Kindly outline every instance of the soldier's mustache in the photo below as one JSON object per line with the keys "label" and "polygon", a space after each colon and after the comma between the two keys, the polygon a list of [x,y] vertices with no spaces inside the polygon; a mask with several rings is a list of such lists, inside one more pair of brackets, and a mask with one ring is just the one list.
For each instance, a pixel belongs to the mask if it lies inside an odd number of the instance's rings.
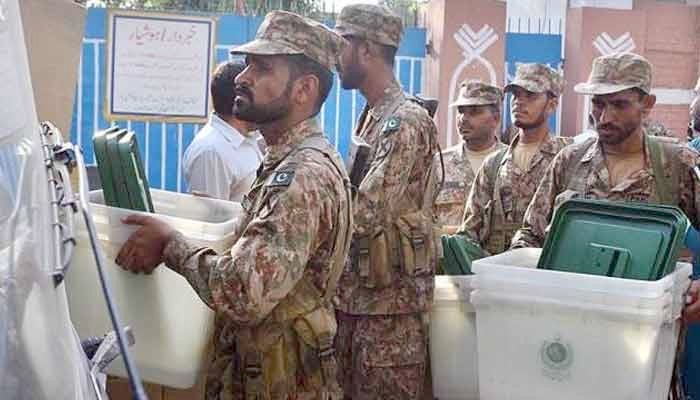
{"label": "soldier's mustache", "polygon": [[237,85],[234,90],[235,90],[236,96],[243,96],[247,97],[252,100],[253,96],[252,92],[247,86]]}
{"label": "soldier's mustache", "polygon": [[617,131],[619,131],[619,129],[617,126],[607,123],[609,124],[605,124],[598,126],[598,130]]}

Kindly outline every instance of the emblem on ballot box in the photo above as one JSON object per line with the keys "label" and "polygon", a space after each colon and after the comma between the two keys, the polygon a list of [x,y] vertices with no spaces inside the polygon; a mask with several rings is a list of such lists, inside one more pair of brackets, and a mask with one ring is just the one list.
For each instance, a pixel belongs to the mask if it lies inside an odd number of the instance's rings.
{"label": "emblem on ballot box", "polygon": [[556,337],[552,340],[545,340],[542,344],[539,354],[542,365],[544,375],[554,380],[561,381],[570,378],[570,368],[573,362],[573,350],[570,344],[562,341],[560,337]]}

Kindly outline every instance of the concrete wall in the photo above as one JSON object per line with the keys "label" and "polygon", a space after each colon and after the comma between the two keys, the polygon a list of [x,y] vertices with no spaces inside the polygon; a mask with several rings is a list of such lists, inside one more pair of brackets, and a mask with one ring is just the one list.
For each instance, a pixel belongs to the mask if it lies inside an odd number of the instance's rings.
{"label": "concrete wall", "polygon": [[[688,119],[688,107],[699,72],[700,60],[700,8],[688,6],[682,2],[668,2],[653,0],[637,0],[616,8],[591,7],[592,2],[580,1],[567,10],[566,21],[564,75],[567,82],[562,100],[562,134],[569,136],[577,134],[585,127],[589,100],[573,92],[574,85],[587,79],[593,59],[606,52],[623,50],[632,51],[647,57],[654,66],[653,90],[658,99],[651,118],[661,121],[679,137],[684,137]],[[495,0],[432,0],[426,7],[425,20],[428,42],[432,50],[426,58],[425,88],[429,94],[442,100],[437,120],[443,144],[457,142],[448,106],[453,77],[457,86],[465,77],[492,81],[489,69],[480,59],[473,59],[455,76],[455,71],[465,59],[464,52],[453,36],[465,23],[476,33],[486,24],[493,28],[498,40],[487,48],[480,56],[493,67],[497,84],[503,85],[503,73],[506,8],[506,3]]]}
{"label": "concrete wall", "polygon": [[568,83],[564,97],[563,130],[566,134],[580,131],[585,124],[584,117],[587,110],[587,99],[574,93],[573,86],[577,83],[585,80],[590,72],[592,60],[606,50],[623,49],[630,50],[647,57],[654,66],[653,89],[659,100],[651,118],[661,121],[679,137],[684,137],[688,120],[687,111],[691,95],[689,90],[694,86],[698,73],[698,9],[679,3],[665,3],[652,0],[637,0],[632,10],[618,10],[586,7],[569,9],[567,16],[565,76]]}
{"label": "concrete wall", "polygon": [[[436,120],[443,147],[457,142],[457,135],[454,131],[454,113],[450,111],[449,104],[452,100],[449,95],[456,96],[458,86],[464,79],[479,79],[499,85],[503,85],[504,67],[504,48],[506,6],[503,2],[491,0],[434,0],[428,5],[426,19],[427,37],[432,49],[426,60],[426,89],[430,95],[438,97],[441,103]],[[458,32],[469,37],[466,50],[454,37]]]}

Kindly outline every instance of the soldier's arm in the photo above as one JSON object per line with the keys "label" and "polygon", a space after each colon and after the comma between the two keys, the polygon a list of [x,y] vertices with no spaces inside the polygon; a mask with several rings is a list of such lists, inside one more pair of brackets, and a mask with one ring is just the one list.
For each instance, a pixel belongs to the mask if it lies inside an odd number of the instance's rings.
{"label": "soldier's arm", "polygon": [[700,164],[700,154],[684,146],[679,149],[679,156],[682,165],[682,169],[680,179],[680,191],[679,198],[680,202],[679,206],[687,216],[693,226],[697,229],[700,223],[700,168],[697,170],[694,169]]}
{"label": "soldier's arm", "polygon": [[390,127],[383,130],[378,140],[375,158],[369,168],[368,172],[359,187],[355,204],[354,220],[355,232],[359,235],[366,235],[371,233],[373,227],[383,223],[389,223],[398,217],[396,209],[405,193],[414,164],[419,157],[424,157],[429,151],[426,147],[428,143],[422,143],[421,134],[425,139],[431,136],[436,137],[434,124],[429,120],[429,124],[414,118],[409,118],[401,115],[396,130]]}
{"label": "soldier's arm", "polygon": [[487,215],[487,208],[492,204],[493,186],[493,182],[490,181],[486,170],[492,167],[490,160],[487,158],[478,171],[471,189],[467,197],[462,224],[457,232],[468,240],[481,247],[482,247],[488,238],[482,236],[486,224],[490,223]]}
{"label": "soldier's arm", "polygon": [[[169,241],[164,252],[164,261],[167,266],[185,277],[203,301],[216,311],[223,313],[236,322],[243,324],[253,324],[263,319],[292,289],[303,276],[307,263],[319,240],[331,234],[335,220],[331,217],[335,208],[330,205],[334,200],[332,196],[322,195],[318,176],[311,172],[307,165],[297,167],[294,178],[288,187],[277,189],[244,230],[241,237],[227,254],[219,255],[212,250],[191,245],[179,234]],[[324,168],[319,164],[313,168]]]}
{"label": "soldier's arm", "polygon": [[[685,147],[680,152],[679,157],[683,165],[680,186],[680,206],[687,216],[695,229],[698,229],[700,222],[700,180],[696,173],[693,169],[700,163],[700,155]],[[700,280],[694,280],[689,289],[687,295],[691,301],[686,306],[683,311],[683,315],[686,321],[696,323],[700,321]]]}
{"label": "soldier's arm", "polygon": [[551,218],[556,197],[560,191],[561,174],[564,162],[563,152],[560,152],[554,159],[546,171],[525,213],[522,227],[516,232],[511,242],[511,248],[534,247],[542,247],[546,234],[546,230]]}

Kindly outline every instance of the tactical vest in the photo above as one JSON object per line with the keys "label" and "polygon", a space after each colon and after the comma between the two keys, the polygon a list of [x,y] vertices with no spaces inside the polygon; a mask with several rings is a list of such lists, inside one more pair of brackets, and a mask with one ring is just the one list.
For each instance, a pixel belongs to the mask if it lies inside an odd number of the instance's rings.
{"label": "tactical vest", "polygon": [[484,237],[488,237],[483,247],[485,251],[492,255],[499,254],[507,250],[510,246],[510,242],[516,231],[522,227],[522,220],[514,221],[507,220],[505,216],[506,215],[501,196],[501,182],[498,178],[502,162],[508,152],[509,146],[498,151],[493,160],[493,164],[489,165],[485,170],[488,180],[493,183],[492,201],[487,207],[485,214],[488,227],[485,232]]}
{"label": "tactical vest", "polygon": [[[371,232],[363,236],[356,235],[353,245],[352,254],[362,285],[368,288],[383,288],[389,286],[395,281],[397,272],[411,277],[428,276],[434,273],[438,253],[435,218],[433,207],[437,194],[435,189],[434,176],[431,162],[428,172],[421,207],[414,211],[401,215],[394,221],[378,221]],[[373,129],[392,129],[392,116],[405,101],[413,100],[402,95],[394,101]],[[367,164],[369,167],[376,156],[376,150],[379,146],[375,142],[371,156]]]}
{"label": "tactical vest", "polygon": [[487,232],[488,239],[486,241],[484,248],[489,254],[494,255],[502,252],[507,249],[511,238],[514,234],[522,225],[522,221],[507,221],[505,217],[505,213],[500,193],[501,189],[501,185],[498,176],[502,162],[508,150],[508,147],[498,151],[494,157],[493,162],[495,167],[491,168],[486,168],[485,172],[489,181],[493,182],[492,202],[487,206],[486,213],[486,219],[488,227]]}
{"label": "tactical vest", "polygon": [[[345,185],[346,211],[342,211],[342,201],[338,205],[338,216],[331,260],[331,268],[325,291],[321,292],[306,274],[285,298],[281,300],[263,322],[251,327],[247,326],[237,327],[236,336],[236,351],[241,355],[243,375],[233,379],[242,383],[246,400],[287,400],[294,392],[314,393],[314,399],[331,399],[342,398],[342,392],[337,382],[337,369],[334,351],[334,343],[337,327],[331,299],[335,293],[337,283],[344,266],[345,257],[349,250],[352,222],[350,183],[343,173],[343,169],[333,155],[334,151],[323,136],[317,135],[306,139],[275,166],[266,177],[258,177],[252,191],[264,181],[265,185],[246,208],[247,218],[241,226],[246,227],[275,191],[287,190],[271,183],[278,176],[277,172],[288,171],[296,165],[295,156],[306,150],[319,152],[330,162]],[[282,164],[287,158],[293,161]],[[303,376],[303,382],[298,381],[299,376]]]}
{"label": "tactical vest", "polygon": [[[680,190],[681,163],[677,153],[678,141],[673,138],[659,136],[645,135],[645,140],[649,153],[655,184],[655,190],[650,199],[650,203],[678,206]],[[679,338],[676,357],[668,400],[686,400],[685,388],[682,381],[681,362],[683,358],[686,326],[683,324]],[[596,143],[596,139],[589,139],[580,145],[572,155],[571,161],[566,168],[587,168],[585,176],[590,175],[590,164],[584,167],[580,161],[590,147]],[[585,180],[566,181],[565,189],[585,198],[587,191]]]}

